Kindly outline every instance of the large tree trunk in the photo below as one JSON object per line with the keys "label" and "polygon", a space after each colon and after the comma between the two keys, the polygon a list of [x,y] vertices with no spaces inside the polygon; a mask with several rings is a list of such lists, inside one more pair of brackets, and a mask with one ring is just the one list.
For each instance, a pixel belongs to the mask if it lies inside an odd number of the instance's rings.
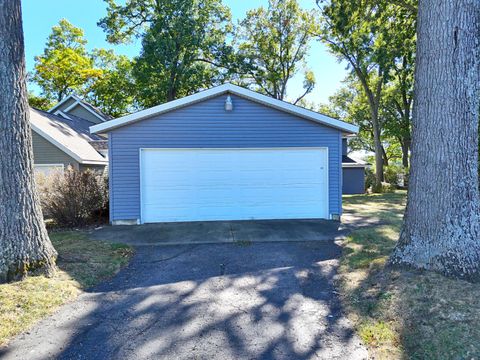
{"label": "large tree trunk", "polygon": [[477,165],[478,155],[478,118],[480,78],[479,67],[480,2],[476,0],[420,0],[418,18],[417,64],[415,78],[415,96],[413,121],[411,168],[408,199],[404,222],[399,241],[390,259],[392,264],[404,265],[437,271],[447,275],[473,279],[479,276],[480,254],[479,198]]}
{"label": "large tree trunk", "polygon": [[55,268],[55,261],[56,253],[50,241],[44,225],[38,197],[36,193],[33,174],[33,158],[31,134],[29,119],[29,109],[27,100],[26,79],[20,0],[0,0],[0,161],[0,282],[21,278],[30,272],[51,274]]}

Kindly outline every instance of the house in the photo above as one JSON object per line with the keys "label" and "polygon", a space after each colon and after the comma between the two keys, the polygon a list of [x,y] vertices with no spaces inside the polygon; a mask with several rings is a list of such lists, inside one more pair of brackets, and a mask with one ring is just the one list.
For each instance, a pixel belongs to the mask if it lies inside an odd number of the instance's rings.
{"label": "house", "polygon": [[357,161],[348,156],[348,138],[342,138],[342,181],[343,179],[342,188],[342,194],[363,194],[365,191],[365,168],[367,164],[364,162]]}
{"label": "house", "polygon": [[108,134],[110,186],[110,219],[113,224],[131,224],[182,221],[314,218],[338,219],[342,211],[342,137],[359,131],[356,126],[326,116],[231,84],[226,84],[91,127],[91,133]]}
{"label": "house", "polygon": [[67,119],[72,116],[84,119],[91,122],[95,124],[101,123],[111,119],[111,117],[105,114],[100,110],[87,102],[83,100],[74,94],[70,94],[57,104],[48,111],[53,114],[61,116]]}
{"label": "house", "polygon": [[30,121],[32,133],[34,160],[34,167],[36,172],[48,174],[54,171],[63,171],[68,165],[78,170],[90,169],[98,171],[103,171],[108,162],[106,155],[107,149],[106,139],[104,137],[90,133],[89,129],[94,123],[71,114],[68,115],[68,118],[43,111],[30,108]]}

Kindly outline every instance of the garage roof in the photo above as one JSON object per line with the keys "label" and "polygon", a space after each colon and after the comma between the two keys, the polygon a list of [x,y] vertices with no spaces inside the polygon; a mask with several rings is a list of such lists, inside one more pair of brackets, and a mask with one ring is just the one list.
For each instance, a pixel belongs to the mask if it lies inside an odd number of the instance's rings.
{"label": "garage roof", "polygon": [[164,113],[199,102],[203,101],[210,98],[227,93],[233,94],[267,106],[328,126],[338,129],[347,134],[353,134],[358,132],[358,127],[354,125],[327,116],[292,104],[287,102],[276,99],[239,86],[227,83],[186,97],[175,100],[147,109],[128,115],[93,126],[89,129],[93,133],[105,133],[120,127],[134,123],[150,117]]}

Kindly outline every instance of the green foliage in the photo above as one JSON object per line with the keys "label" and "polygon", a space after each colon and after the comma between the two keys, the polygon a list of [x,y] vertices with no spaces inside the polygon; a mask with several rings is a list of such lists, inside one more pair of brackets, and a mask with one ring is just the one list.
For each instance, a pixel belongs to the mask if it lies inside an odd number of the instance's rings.
{"label": "green foliage", "polygon": [[55,105],[55,102],[53,102],[46,98],[42,96],[38,96],[34,94],[30,91],[28,94],[28,102],[31,107],[42,110],[46,111]]}
{"label": "green foliage", "polygon": [[74,26],[63,18],[58,25],[52,28],[52,32],[48,38],[44,52],[42,55],[35,57],[35,63],[32,81],[41,87],[43,97],[51,101],[59,101],[72,92],[84,93],[91,83],[101,75],[101,71],[94,68],[93,60],[87,52],[85,47],[86,41],[82,30]]}
{"label": "green foliage", "polygon": [[135,109],[135,101],[136,87],[132,72],[134,63],[126,56],[117,56],[112,50],[94,49],[92,55],[96,68],[101,69],[102,73],[99,77],[92,85],[86,99],[105,113],[113,117],[118,117],[126,114]]}
{"label": "green foliage", "polygon": [[365,190],[367,191],[372,189],[375,184],[375,175],[373,171],[370,167],[367,167],[365,170]]}
{"label": "green foliage", "polygon": [[125,56],[116,56],[112,50],[96,49],[91,52],[87,51],[85,47],[87,43],[82,29],[76,27],[63,18],[58,25],[53,27],[43,54],[35,58],[35,65],[31,80],[42,89],[42,96],[29,95],[29,101],[31,106],[47,110],[66,96],[74,92],[82,96],[99,108],[105,113],[114,117],[121,116],[135,108],[134,99],[135,84],[132,75],[132,62]]}
{"label": "green foliage", "polygon": [[404,175],[405,175],[405,171],[403,167],[395,164],[393,164],[386,167],[385,168],[385,181],[393,185],[398,185],[400,177]]}
{"label": "green foliage", "polygon": [[132,36],[142,37],[142,47],[141,54],[136,60],[133,70],[140,105],[147,107],[178,98],[222,82],[229,76],[233,50],[227,43],[227,37],[232,35],[230,10],[222,4],[220,0],[196,0],[192,1],[176,0],[160,0],[156,1],[130,0],[124,5],[118,5],[112,0],[108,0],[108,14],[99,23],[107,33],[107,39],[113,43],[129,41]]}
{"label": "green foliage", "polygon": [[373,1],[346,1],[340,0],[322,1],[318,0],[322,12],[320,37],[327,45],[332,53],[342,60],[346,61],[350,68],[349,87],[339,94],[336,99],[346,113],[351,116],[360,121],[361,133],[360,141],[368,145],[372,145],[376,155],[376,187],[380,188],[383,175],[383,165],[388,159],[385,148],[385,136],[390,138],[386,141],[390,143],[392,138],[401,143],[404,154],[404,163],[408,167],[408,151],[410,140],[410,109],[411,103],[415,39],[415,5],[413,0],[402,0],[402,4],[385,0]]}
{"label": "green foliage", "polygon": [[245,81],[255,89],[278,99],[284,99],[287,94],[287,85],[290,79],[300,72],[304,71],[304,93],[297,98],[296,103],[313,90],[315,84],[315,80],[313,72],[305,68],[305,58],[309,49],[309,43],[314,34],[318,32],[318,25],[315,18],[315,12],[302,10],[296,0],[270,0],[267,9],[261,7],[248,12],[245,19],[239,23],[237,40],[241,43],[237,46],[242,64],[242,68],[246,72]]}

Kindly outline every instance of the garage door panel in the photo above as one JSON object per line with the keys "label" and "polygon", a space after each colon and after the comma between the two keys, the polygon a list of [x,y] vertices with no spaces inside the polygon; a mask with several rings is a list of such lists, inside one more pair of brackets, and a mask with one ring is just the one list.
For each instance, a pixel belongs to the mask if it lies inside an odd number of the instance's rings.
{"label": "garage door panel", "polygon": [[328,174],[327,169],[328,155],[326,149],[318,148],[314,149],[164,149],[141,150],[142,222],[212,220],[257,219],[288,218],[326,218],[328,214]]}

